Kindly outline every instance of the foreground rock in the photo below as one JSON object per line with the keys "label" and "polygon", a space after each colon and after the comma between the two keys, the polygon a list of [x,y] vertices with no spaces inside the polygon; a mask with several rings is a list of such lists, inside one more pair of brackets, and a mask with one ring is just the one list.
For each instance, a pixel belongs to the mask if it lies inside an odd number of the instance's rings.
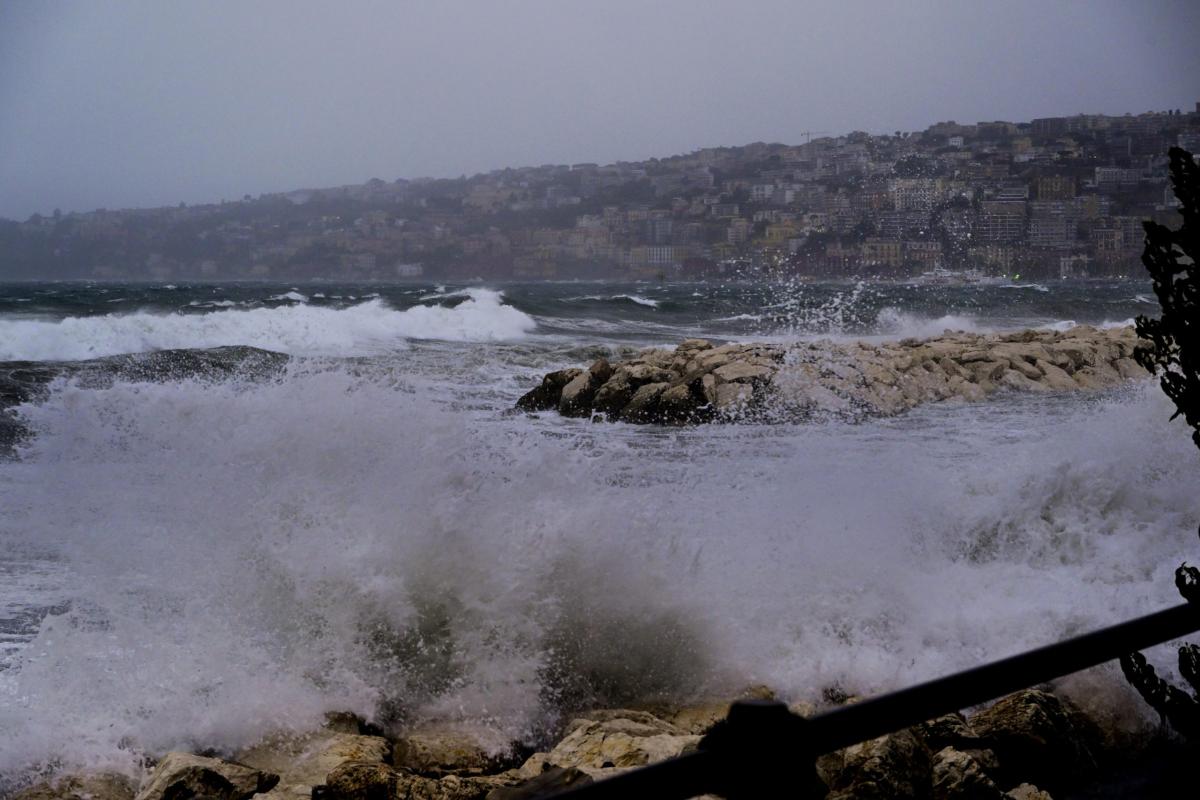
{"label": "foreground rock", "polygon": [[[145,779],[137,800],[181,800],[195,798],[286,800],[311,797],[315,800],[528,800],[691,752],[724,714],[729,704],[713,700],[683,707],[654,703],[643,709],[596,709],[579,713],[518,768],[496,756],[466,729],[433,724],[408,730],[399,738],[371,735],[372,729],[353,720],[308,734],[275,736],[234,755],[232,761],[169,752]],[[1144,762],[1139,774],[1135,754],[1111,747],[1115,739],[1100,737],[1093,723],[1067,701],[1041,690],[1022,690],[973,715],[951,714],[822,756],[815,765],[833,800],[860,798],[909,798],[925,800],[1048,800],[1052,797],[1084,796],[1103,781],[1146,777],[1166,760]],[[92,774],[66,777],[28,788],[16,796],[22,800],[134,800],[133,782],[118,775]],[[746,764],[748,769],[801,775],[801,765],[772,763],[765,754],[760,763]],[[773,696],[768,688],[755,686],[741,696],[765,699]],[[1164,785],[1161,776],[1143,782],[1150,797]],[[1122,761],[1134,769],[1124,774],[1111,766]],[[799,703],[793,711],[808,716],[814,709]]]}
{"label": "foreground rock", "polygon": [[137,794],[137,800],[246,800],[256,794],[270,791],[279,782],[279,776],[227,761],[180,752],[169,752],[156,766]]}
{"label": "foreground rock", "polygon": [[949,333],[929,339],[880,344],[823,341],[788,345],[732,344],[717,346],[703,339],[686,340],[673,350],[650,349],[615,365],[602,358],[586,369],[572,368],[547,374],[540,384],[517,401],[517,408],[527,411],[556,410],[565,416],[592,417],[638,423],[693,423],[740,417],[794,416],[819,412],[858,415],[894,415],[923,403],[954,399],[975,402],[1001,389],[1036,392],[1105,388],[1147,375],[1132,357],[1138,341],[1132,328],[1099,329],[1080,325],[1063,332],[1030,330],[1007,334]]}
{"label": "foreground rock", "polygon": [[136,783],[127,776],[113,773],[90,773],[78,775],[70,775],[33,786],[14,795],[12,800],[133,800],[136,792]]}
{"label": "foreground rock", "polygon": [[323,730],[305,735],[274,736],[236,755],[236,761],[246,766],[280,776],[277,785],[261,797],[273,800],[297,800],[311,797],[313,786],[324,784],[327,774],[345,762],[384,764],[392,749],[388,740],[378,736],[367,736],[332,730]]}

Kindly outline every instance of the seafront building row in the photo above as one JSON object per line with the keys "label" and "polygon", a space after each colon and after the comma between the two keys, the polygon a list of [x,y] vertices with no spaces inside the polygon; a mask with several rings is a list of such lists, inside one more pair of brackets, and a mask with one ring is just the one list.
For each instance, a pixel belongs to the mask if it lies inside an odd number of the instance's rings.
{"label": "seafront building row", "polygon": [[0,275],[18,278],[61,277],[164,280],[194,278],[472,279],[659,278],[688,279],[795,276],[904,278],[934,271],[969,270],[982,274],[1069,278],[1119,276],[1136,271],[1145,218],[1175,225],[1178,212],[1167,178],[1167,150],[1173,146],[1200,152],[1200,109],[1044,118],[1025,122],[936,123],[923,131],[827,136],[803,132],[804,143],[707,148],[676,157],[602,165],[591,163],[512,168],[457,179],[369,180],[365,184],[264,195],[206,205],[34,215],[24,222],[0,220]]}

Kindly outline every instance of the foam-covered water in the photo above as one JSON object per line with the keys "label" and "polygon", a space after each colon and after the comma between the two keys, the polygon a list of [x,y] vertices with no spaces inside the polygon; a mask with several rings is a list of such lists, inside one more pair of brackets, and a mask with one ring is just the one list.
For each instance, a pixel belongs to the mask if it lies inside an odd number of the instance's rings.
{"label": "foam-covered water", "polygon": [[71,316],[59,319],[0,318],[0,361],[25,360],[75,360],[159,349],[247,345],[295,354],[340,356],[382,352],[402,346],[411,338],[457,341],[483,341],[521,338],[537,326],[530,316],[502,302],[502,293],[485,289],[470,289],[464,301],[453,307],[419,305],[397,311],[378,298],[341,308],[307,306],[308,298],[294,291],[268,298],[288,305],[227,311],[229,300],[208,302],[221,310],[202,314],[151,310],[122,314]]}
{"label": "foam-covered water", "polygon": [[[86,312],[88,288],[58,315],[2,315],[0,344],[8,353],[57,359],[118,349],[230,343],[277,347],[295,356],[278,374],[89,382],[65,376],[14,409],[30,433],[0,473],[0,774],[16,777],[37,764],[132,767],[139,752],[192,747],[236,748],[275,728],[309,728],[328,710],[349,709],[387,722],[445,716],[468,720],[513,738],[535,741],[564,707],[651,697],[680,699],[765,682],[794,699],[817,699],[829,685],[861,693],[893,688],[1177,602],[1170,573],[1196,550],[1200,457],[1159,391],[1147,383],[1102,396],[1001,396],[977,405],[930,405],[903,417],[871,422],[663,429],[504,413],[545,369],[586,361],[589,346],[672,340],[685,331],[737,333],[715,319],[753,313],[713,291],[639,287],[659,308],[626,302],[602,319],[549,311],[581,291],[569,286],[428,298],[432,287],[378,289],[381,298],[324,305],[312,287],[297,288],[310,302],[266,301],[289,286],[204,295],[262,307],[191,312],[131,309],[122,315]],[[839,314],[837,334],[906,335],[958,313],[980,329],[1052,315],[1003,305],[913,310],[885,292],[873,308]],[[1100,672],[1105,693],[1123,696],[1112,668]],[[239,314],[262,322],[256,329],[227,321]],[[1074,305],[1069,318],[1089,320],[1089,305]],[[185,305],[204,289],[175,289]],[[291,312],[326,312],[300,324]],[[1111,304],[1094,322],[1127,311]],[[72,339],[60,322],[80,319]]]}

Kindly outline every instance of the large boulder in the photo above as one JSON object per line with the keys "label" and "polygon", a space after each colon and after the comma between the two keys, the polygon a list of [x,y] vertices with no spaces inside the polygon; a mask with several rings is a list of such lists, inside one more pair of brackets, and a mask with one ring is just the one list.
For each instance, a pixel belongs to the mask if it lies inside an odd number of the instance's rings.
{"label": "large boulder", "polygon": [[599,388],[612,377],[613,370],[608,361],[602,358],[593,363],[588,370],[581,372],[569,381],[563,388],[559,398],[558,407],[560,413],[565,416],[589,416],[592,410],[592,401]]}
{"label": "large boulder", "polygon": [[10,800],[133,800],[136,792],[136,783],[129,777],[116,773],[99,772],[64,776],[29,787],[12,795]]}
{"label": "large boulder", "polygon": [[645,712],[627,709],[595,711],[573,721],[568,727],[568,734],[543,758],[547,764],[560,767],[574,767],[592,775],[600,775],[613,768],[635,767],[678,756],[687,748],[699,742],[700,736],[687,733],[666,721]]}
{"label": "large boulder", "polygon": [[620,412],[620,419],[629,422],[636,422],[647,423],[660,421],[659,406],[659,398],[671,385],[666,382],[646,383],[639,387],[629,402]]}
{"label": "large boulder", "polygon": [[583,371],[577,368],[570,368],[549,373],[544,376],[540,385],[524,395],[517,401],[516,407],[521,410],[531,412],[556,408],[559,404],[563,389]]}
{"label": "large boulder", "polygon": [[925,798],[930,795],[932,780],[931,756],[928,749],[914,733],[906,730],[852,746],[842,751],[841,767],[832,778],[828,800],[878,800],[906,798]]}
{"label": "large boulder", "polygon": [[946,747],[934,755],[932,770],[932,800],[1002,800],[1003,795],[988,773],[988,768],[995,769],[995,756],[989,751],[961,751],[951,747]]}
{"label": "large boulder", "polygon": [[386,762],[391,750],[388,740],[377,736],[368,736],[331,730],[324,730],[304,735],[279,735],[268,737],[257,745],[240,752],[235,757],[238,763],[264,772],[278,774],[279,783],[263,797],[272,800],[297,800],[310,797],[313,787],[325,783],[327,775],[343,763],[352,762],[382,764]]}
{"label": "large boulder", "polygon": [[999,775],[1003,784],[1012,785],[1020,781],[1029,781],[1052,791],[1069,786],[1079,777],[1095,770],[1097,763],[1089,745],[1096,739],[1085,718],[1066,702],[1048,692],[1030,689],[1010,695],[970,718],[970,726],[999,759]]}
{"label": "large boulder", "polygon": [[593,778],[581,770],[571,767],[550,767],[539,775],[516,786],[494,788],[486,796],[486,800],[538,800],[552,794],[583,786],[593,782]]}
{"label": "large boulder", "polygon": [[381,764],[354,762],[347,762],[330,773],[324,786],[314,789],[313,798],[321,800],[484,800],[493,790],[518,784],[519,779],[511,774],[470,777],[451,775],[440,778],[427,777]]}
{"label": "large boulder", "polygon": [[426,776],[458,775],[463,776],[497,772],[508,766],[507,759],[497,756],[495,748],[484,745],[478,734],[472,730],[443,725],[425,727],[411,731],[394,741],[392,765]]}
{"label": "large boulder", "polygon": [[139,790],[135,800],[246,800],[256,794],[270,791],[279,781],[279,775],[220,759],[203,757],[183,752],[171,751],[159,762]]}

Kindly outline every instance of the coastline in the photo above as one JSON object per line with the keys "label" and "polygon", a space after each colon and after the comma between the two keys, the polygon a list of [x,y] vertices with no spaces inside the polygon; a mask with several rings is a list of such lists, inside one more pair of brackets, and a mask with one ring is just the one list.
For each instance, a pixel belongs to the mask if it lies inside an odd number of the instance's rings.
{"label": "coastline", "polygon": [[[10,800],[178,800],[203,797],[230,800],[306,798],[345,800],[420,798],[427,800],[520,800],[590,783],[642,766],[696,751],[703,737],[726,716],[729,699],[677,706],[659,704],[585,710],[569,716],[543,750],[533,752],[514,743],[497,743],[486,732],[451,723],[427,723],[391,734],[350,713],[330,713],[319,731],[272,733],[253,746],[232,753],[175,751],[144,757],[141,775],[79,772],[60,775],[13,793]],[[1063,696],[1040,689],[1026,689],[969,714],[951,714],[819,757],[815,767],[832,800],[873,797],[958,799],[1043,800],[1085,792],[1110,782],[1153,790],[1164,777],[1158,770],[1181,766],[1179,745],[1144,724],[1138,736],[1107,728]],[[769,687],[753,687],[733,699],[776,699]],[[818,711],[812,704],[789,705],[793,713],[807,717]],[[792,766],[798,787],[802,769]],[[857,698],[835,697],[842,704]]]}

